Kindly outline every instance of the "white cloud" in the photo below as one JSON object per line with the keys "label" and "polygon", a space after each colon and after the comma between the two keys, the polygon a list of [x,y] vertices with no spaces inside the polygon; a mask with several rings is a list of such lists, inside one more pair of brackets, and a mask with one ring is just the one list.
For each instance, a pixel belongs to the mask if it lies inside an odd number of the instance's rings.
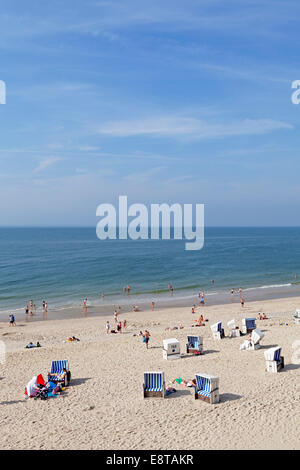
{"label": "white cloud", "polygon": [[273,131],[281,129],[293,129],[293,126],[285,122],[268,119],[247,119],[231,122],[215,123],[197,119],[196,118],[165,116],[161,116],[137,120],[109,122],[98,127],[97,133],[117,137],[127,137],[141,135],[147,135],[155,137],[177,137],[181,138],[186,137],[194,140],[221,137],[264,134]]}

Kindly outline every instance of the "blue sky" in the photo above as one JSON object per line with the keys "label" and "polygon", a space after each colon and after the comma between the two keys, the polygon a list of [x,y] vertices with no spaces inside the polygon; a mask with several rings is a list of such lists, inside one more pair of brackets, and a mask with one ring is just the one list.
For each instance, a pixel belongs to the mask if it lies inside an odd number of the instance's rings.
{"label": "blue sky", "polygon": [[171,0],[142,2],[137,0],[107,1],[31,1],[2,0],[0,15],[0,77],[7,85],[7,103],[0,106],[0,225],[96,225],[96,207],[103,202],[116,203],[119,194],[126,194],[130,203],[205,203],[205,225],[299,225],[300,176],[299,139],[300,107],[291,103],[291,82],[300,78],[299,55],[299,27],[300,5],[298,1],[230,0]]}

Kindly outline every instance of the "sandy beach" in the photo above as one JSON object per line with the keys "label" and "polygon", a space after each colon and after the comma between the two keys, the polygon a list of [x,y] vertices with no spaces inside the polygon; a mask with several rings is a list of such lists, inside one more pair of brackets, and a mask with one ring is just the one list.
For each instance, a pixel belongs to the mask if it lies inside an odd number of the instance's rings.
{"label": "sandy beach", "polygon": [[[6,345],[6,360],[0,367],[0,422],[1,428],[0,449],[144,449],[163,450],[196,449],[300,449],[300,402],[300,364],[296,363],[293,343],[300,338],[300,326],[293,324],[292,315],[300,305],[300,297],[294,298],[247,302],[243,309],[238,303],[197,308],[196,315],[191,314],[191,307],[182,307],[120,314],[119,319],[127,319],[127,332],[106,335],[105,324],[108,319],[113,327],[113,315],[72,319],[52,320],[49,313],[47,321],[27,322],[17,318],[17,327],[9,327],[7,323],[0,323],[0,338]],[[177,392],[165,398],[142,399],[143,371],[160,370],[165,372],[166,386],[174,377],[193,378],[196,373],[203,372],[218,376],[220,380],[220,403],[211,405],[199,400],[195,401],[193,391],[176,385]],[[71,384],[61,396],[43,401],[24,398],[24,388],[32,376],[42,373],[45,379],[52,360],[68,359],[72,376]],[[239,326],[243,317],[256,317],[259,311],[265,312],[270,319],[256,322],[257,327],[265,333],[260,349],[253,351],[240,351],[239,347],[245,338],[230,338],[226,322],[234,318]],[[274,345],[281,345],[286,367],[277,374],[266,373],[264,351]],[[182,358],[174,361],[162,360],[162,339],[173,337],[180,339]],[[204,337],[204,356],[197,357],[184,354],[187,334],[198,334]],[[220,341],[212,340],[210,324],[222,320],[226,337]],[[146,328],[150,331],[151,337],[148,351],[139,337],[133,335]],[[208,320],[205,327],[192,328],[193,321],[201,312]],[[30,342],[40,341],[42,348],[28,350],[23,348]],[[81,342],[67,343],[63,341],[74,334]],[[167,331],[168,327],[178,326],[182,323],[183,329]]]}

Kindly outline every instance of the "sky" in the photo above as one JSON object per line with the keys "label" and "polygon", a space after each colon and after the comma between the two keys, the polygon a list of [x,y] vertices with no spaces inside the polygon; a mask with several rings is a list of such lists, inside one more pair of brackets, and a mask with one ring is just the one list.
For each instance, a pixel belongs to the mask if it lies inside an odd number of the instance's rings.
{"label": "sky", "polygon": [[300,226],[299,148],[300,105],[291,103],[292,82],[300,78],[299,54],[300,38],[299,26],[300,4],[298,0],[226,0],[151,0],[144,2],[137,0],[71,0],[44,2],[37,0],[2,0],[0,14],[0,79],[6,83],[6,104],[0,104],[0,226],[96,226],[96,207],[103,202],[117,205],[118,195],[128,195],[128,203],[182,203],[205,204],[205,226]]}

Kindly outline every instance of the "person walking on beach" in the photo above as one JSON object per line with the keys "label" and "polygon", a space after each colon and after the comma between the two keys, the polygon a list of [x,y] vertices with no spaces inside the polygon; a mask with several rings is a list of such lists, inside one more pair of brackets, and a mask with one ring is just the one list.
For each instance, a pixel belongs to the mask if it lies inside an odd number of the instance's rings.
{"label": "person walking on beach", "polygon": [[118,312],[116,309],[114,312],[114,320],[116,324],[118,321]]}
{"label": "person walking on beach", "polygon": [[126,319],[124,319],[123,324],[123,328],[125,331],[127,327],[127,323]]}
{"label": "person walking on beach", "polygon": [[10,314],[9,317],[10,318],[9,322],[9,326],[16,326],[15,319],[14,315],[12,314]]}
{"label": "person walking on beach", "polygon": [[106,333],[109,334],[110,333],[110,329],[111,327],[109,321],[107,321],[106,324]]}
{"label": "person walking on beach", "polygon": [[241,306],[244,307],[245,300],[243,299],[245,298],[241,298],[240,303],[241,301]]}
{"label": "person walking on beach", "polygon": [[150,334],[148,330],[145,330],[143,337],[143,341],[146,345],[146,349],[148,349],[148,345],[150,337]]}
{"label": "person walking on beach", "polygon": [[154,305],[155,305],[154,301],[152,301],[152,311],[154,311]]}

